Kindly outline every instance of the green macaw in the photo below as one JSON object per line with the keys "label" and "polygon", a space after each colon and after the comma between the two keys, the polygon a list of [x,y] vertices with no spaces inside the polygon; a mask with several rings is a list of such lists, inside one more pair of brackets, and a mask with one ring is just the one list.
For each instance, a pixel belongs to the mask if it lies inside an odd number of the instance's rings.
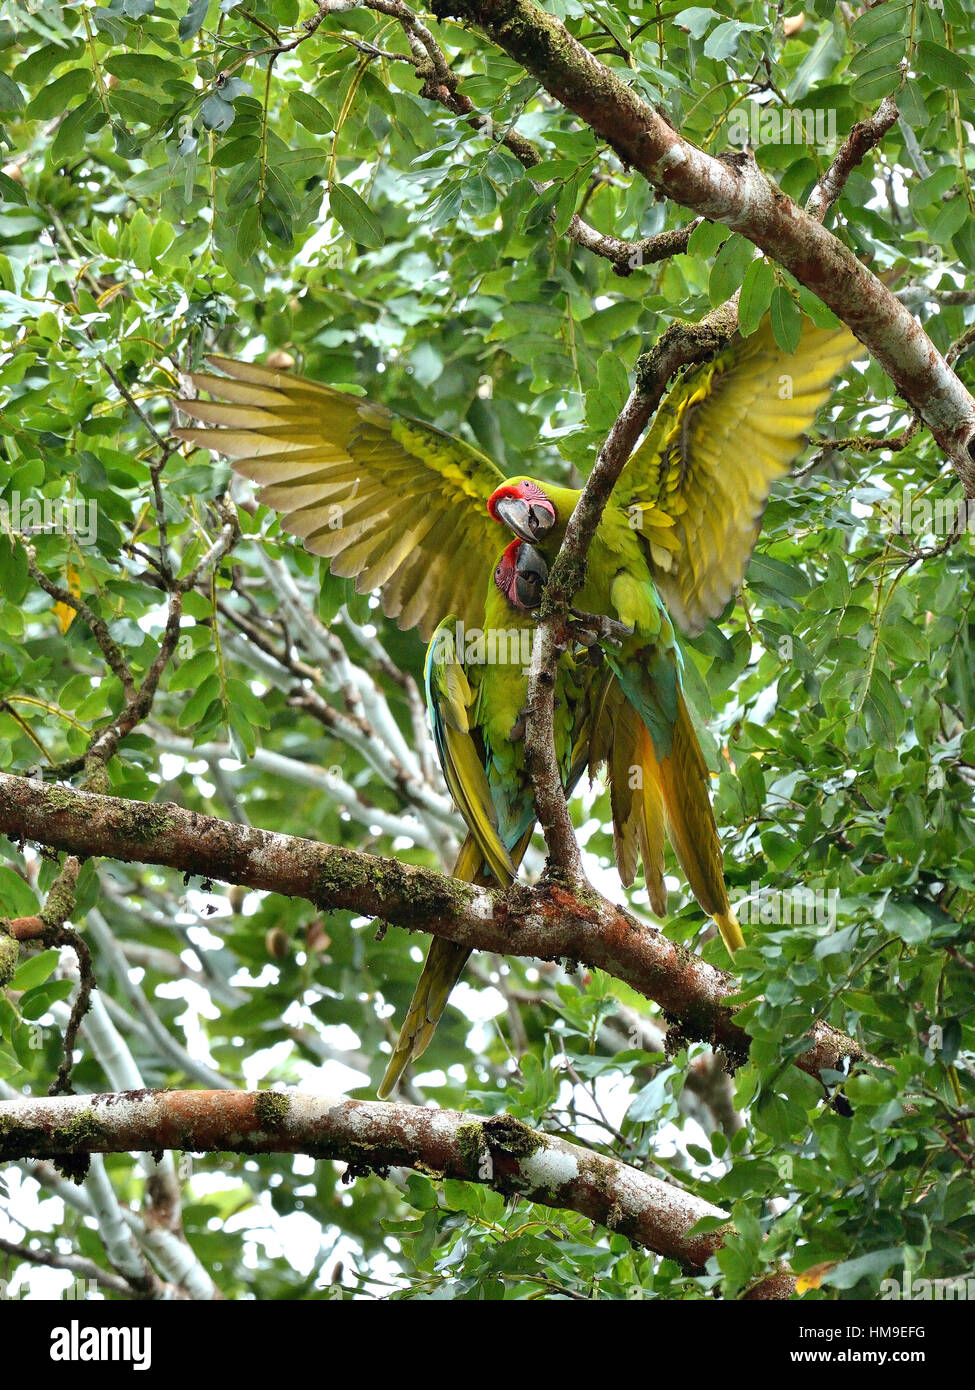
{"label": "green macaw", "polygon": [[[329,556],[333,573],[355,577],[360,592],[379,588],[383,610],[402,627],[418,626],[425,638],[440,623],[426,657],[428,702],[445,780],[470,829],[453,874],[468,881],[506,884],[514,877],[534,828],[531,795],[516,727],[525,699],[527,657],[521,635],[535,627],[529,611],[539,602],[545,565],[537,551],[517,540],[497,557],[498,530],[485,505],[503,476],[491,460],[460,440],[362,398],[264,367],[213,357],[223,376],[196,373],[193,385],[224,401],[181,400],[178,407],[207,427],[176,430],[178,437],[234,458],[236,470],[260,484],[259,500],[281,512],[283,527],[302,537],[309,551]],[[569,788],[587,768],[605,761],[622,780],[612,799],[628,836],[642,838],[642,797],[629,792],[622,779],[632,760],[630,745],[636,736],[610,672],[565,657],[557,686],[556,739]],[[381,1088],[388,1095],[407,1062],[425,1049],[469,952],[435,939]],[[465,665],[445,666],[445,638],[465,652]],[[515,641],[518,660],[494,660],[489,653]],[[492,575],[485,597],[484,572]]]}
{"label": "green macaw", "polygon": [[[548,567],[536,548],[515,539],[497,561],[486,597],[483,628],[469,632],[453,614],[438,626],[429,645],[424,668],[428,712],[444,779],[470,830],[453,870],[454,877],[484,885],[507,886],[515,877],[534,830],[535,820],[531,783],[525,766],[524,743],[516,731],[522,720],[526,686],[525,672],[536,627],[530,615],[540,602]],[[383,1099],[393,1090],[408,1062],[424,1052],[470,955],[469,948],[434,937],[378,1094]],[[589,762],[594,713],[612,676],[588,662],[567,657],[560,665],[557,678],[554,730],[557,757],[567,791],[571,791]]]}
{"label": "green macaw", "polygon": [[[589,551],[586,583],[573,600],[580,609],[609,621],[622,638],[606,648],[606,658],[627,700],[637,710],[649,736],[640,774],[650,778],[665,811],[657,826],[658,841],[643,855],[649,897],[658,913],[665,905],[662,834],[664,820],[678,859],[698,902],[716,922],[730,953],[745,943],[730,907],[708,787],[708,772],[682,692],[681,659],[672,617],[692,636],[719,614],[742,580],[772,483],[789,470],[835,375],[855,354],[857,342],[846,329],[820,329],[807,324],[798,351],[790,357],[778,347],[767,320],[750,338],[737,340],[709,364],[686,372],[662,403],[645,441],[629,460],[604,512]],[[581,492],[518,475],[504,482],[488,500],[490,514],[553,559]]]}

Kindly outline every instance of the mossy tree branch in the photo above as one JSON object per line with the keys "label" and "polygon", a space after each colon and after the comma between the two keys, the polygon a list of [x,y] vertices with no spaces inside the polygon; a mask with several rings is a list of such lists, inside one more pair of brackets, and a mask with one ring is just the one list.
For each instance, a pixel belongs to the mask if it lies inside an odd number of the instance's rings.
{"label": "mossy tree branch", "polygon": [[526,764],[532,779],[537,816],[546,840],[550,862],[575,885],[586,884],[581,858],[562,787],[554,741],[554,701],[560,637],[573,595],[584,585],[587,554],[605,508],[623,468],[661,400],[670,378],[682,367],[711,358],[729,342],[737,327],[737,296],[718,307],[697,324],[673,324],[638,362],[635,386],[608,435],[569,521],[561,548],[546,585],[527,686],[525,746]]}
{"label": "mossy tree branch", "polygon": [[[0,777],[0,832],[18,840],[32,840],[82,858],[94,856],[169,867],[187,874],[305,898],[323,910],[342,909],[443,938],[477,950],[549,960],[569,959],[602,969],[660,1005],[675,1021],[675,1041],[704,1040],[738,1060],[747,1054],[749,1039],[727,1001],[735,986],[732,978],[588,888],[575,893],[550,880],[532,888],[517,884],[505,892],[478,887],[417,866],[200,815],[171,804],[153,805],[40,784],[3,773]],[[801,1069],[816,1077],[822,1069],[845,1072],[864,1056],[854,1041],[822,1022],[808,1034],[808,1046],[796,1060]]]}
{"label": "mossy tree branch", "polygon": [[[392,1166],[416,1169],[428,1175],[484,1184],[507,1197],[518,1197],[552,1208],[574,1211],[627,1238],[634,1244],[672,1259],[691,1273],[700,1273],[729,1228],[727,1224],[699,1235],[691,1229],[703,1219],[727,1223],[726,1213],[702,1199],[617,1160],[538,1131],[503,1113],[487,1119],[457,1111],[277,1091],[235,1092],[144,1090],[73,1098],[28,1098],[0,1103],[0,1160],[68,1153],[79,1155],[180,1149],[193,1152],[304,1153],[319,1159],[346,1161],[355,1176],[371,1171],[385,1177]],[[775,1273],[767,1297],[788,1297],[792,1281]]]}

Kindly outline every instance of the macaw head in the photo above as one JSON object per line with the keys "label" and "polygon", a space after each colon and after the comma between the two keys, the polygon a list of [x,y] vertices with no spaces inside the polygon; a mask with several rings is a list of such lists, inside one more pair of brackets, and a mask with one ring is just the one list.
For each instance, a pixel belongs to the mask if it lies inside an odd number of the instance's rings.
{"label": "macaw head", "polygon": [[497,488],[488,501],[488,510],[493,519],[504,524],[524,541],[531,542],[544,539],[556,524],[557,518],[556,507],[541,484],[530,478],[518,478],[507,481]]}
{"label": "macaw head", "polygon": [[533,610],[540,605],[542,593],[548,577],[548,566],[544,558],[535,547],[519,539],[511,542],[502,555],[495,569],[494,580],[496,587],[515,609],[526,612]]}

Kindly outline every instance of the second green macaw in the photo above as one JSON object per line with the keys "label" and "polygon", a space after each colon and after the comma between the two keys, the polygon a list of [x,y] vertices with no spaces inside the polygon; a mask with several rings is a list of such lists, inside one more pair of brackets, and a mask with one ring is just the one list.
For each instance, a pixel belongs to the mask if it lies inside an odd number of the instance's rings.
{"label": "second green macaw", "polygon": [[[651,743],[636,776],[649,776],[663,807],[658,833],[662,837],[664,820],[678,860],[699,903],[714,919],[730,953],[745,943],[730,906],[710,798],[708,770],[682,692],[682,661],[671,613],[691,636],[720,613],[743,577],[771,483],[789,469],[837,371],[850,360],[857,342],[846,330],[807,328],[797,355],[783,355],[767,322],[748,339],[740,339],[705,367],[688,371],[662,402],[647,438],[628,463],[607,505],[588,551],[586,581],[573,600],[579,610],[612,621],[621,637],[606,646],[606,658],[626,697],[642,719]],[[502,483],[487,502],[490,515],[554,560],[581,492],[518,474]],[[659,842],[644,861],[648,892],[656,911],[662,912],[666,901],[662,872],[663,846]]]}
{"label": "second green macaw", "polygon": [[[724,878],[721,849],[710,800],[708,771],[682,691],[682,659],[673,625],[656,589],[638,535],[617,507],[608,507],[589,551],[586,584],[573,598],[578,612],[611,619],[622,635],[605,645],[605,657],[630,705],[638,712],[646,734],[639,761],[631,768],[630,781],[648,781],[645,791],[661,808],[653,823],[658,842],[643,850],[646,889],[655,912],[664,915],[667,899],[664,878],[664,825],[691,889],[704,911],[713,918],[730,953],[745,944],[741,929],[731,909]],[[523,538],[530,531],[537,545],[552,558],[557,554],[579,492],[523,478],[502,485],[489,502],[490,513]]]}
{"label": "second green macaw", "polygon": [[[514,880],[535,826],[533,795],[520,735],[531,647],[536,627],[531,615],[539,605],[547,573],[546,561],[532,545],[515,539],[498,559],[486,595],[483,627],[471,631],[453,614],[436,628],[427,651],[424,670],[428,714],[444,779],[470,830],[452,872],[456,878],[488,886],[506,887]],[[471,953],[467,947],[434,937],[378,1093],[384,1099],[394,1088],[407,1064],[424,1052]],[[608,672],[569,657],[560,663],[557,679],[554,724],[556,754],[564,784],[570,791],[589,762],[593,724],[600,688],[611,679]]]}

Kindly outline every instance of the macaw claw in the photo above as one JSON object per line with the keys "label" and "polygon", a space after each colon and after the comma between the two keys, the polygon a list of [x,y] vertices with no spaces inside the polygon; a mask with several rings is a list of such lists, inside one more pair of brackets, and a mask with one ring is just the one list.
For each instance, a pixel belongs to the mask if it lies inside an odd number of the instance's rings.
{"label": "macaw claw", "polygon": [[[519,710],[515,723],[512,726],[509,736],[512,742],[516,742],[522,740],[525,736],[527,725],[528,709],[526,705]],[[554,700],[553,708],[556,709],[560,708],[563,702],[557,696]]]}
{"label": "macaw claw", "polygon": [[586,613],[571,607],[570,612],[574,621],[571,626],[575,638],[583,646],[591,648],[598,642],[607,643],[618,648],[622,646],[623,639],[632,635],[635,629],[605,615]]}

